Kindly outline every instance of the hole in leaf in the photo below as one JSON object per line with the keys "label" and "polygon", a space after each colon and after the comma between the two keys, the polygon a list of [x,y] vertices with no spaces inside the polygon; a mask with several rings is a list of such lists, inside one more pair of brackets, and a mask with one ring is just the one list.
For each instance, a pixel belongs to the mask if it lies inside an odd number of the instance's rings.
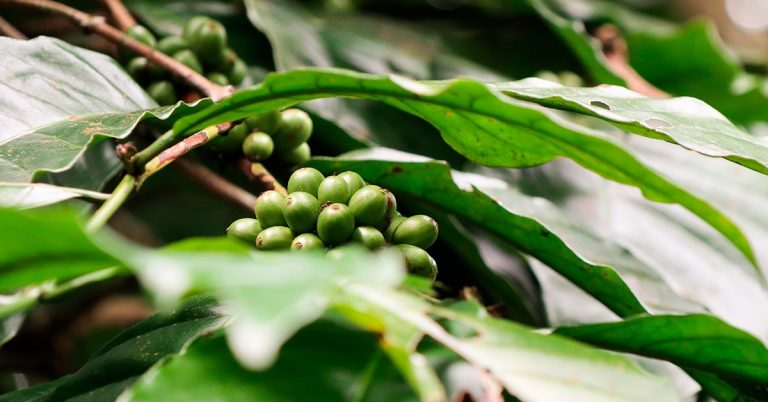
{"label": "hole in leaf", "polygon": [[594,100],[590,102],[590,105],[604,109],[609,110],[611,110],[611,106],[606,103],[601,101]]}
{"label": "hole in leaf", "polygon": [[644,121],[644,122],[648,127],[652,129],[665,128],[670,128],[674,126],[670,123],[666,121],[660,119],[654,118],[649,118]]}

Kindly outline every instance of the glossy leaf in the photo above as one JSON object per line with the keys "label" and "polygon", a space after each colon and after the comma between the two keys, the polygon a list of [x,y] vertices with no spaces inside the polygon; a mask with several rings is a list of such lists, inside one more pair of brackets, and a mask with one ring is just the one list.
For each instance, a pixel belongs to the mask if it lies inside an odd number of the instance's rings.
{"label": "glossy leaf", "polygon": [[620,322],[560,328],[557,333],[604,348],[646,356],[673,362],[680,366],[702,370],[729,378],[763,385],[768,384],[768,349],[760,340],[745,332],[728,325],[718,318],[707,315],[686,315],[682,316],[654,316],[634,317]]}
{"label": "glossy leaf", "polygon": [[609,179],[641,189],[646,197],[655,201],[681,204],[717,229],[754,262],[753,251],[741,231],[726,217],[703,200],[692,195],[646,167],[619,144],[604,135],[565,122],[548,112],[540,110],[501,95],[483,84],[468,80],[422,83],[399,78],[361,74],[339,70],[308,69],[269,75],[260,86],[241,91],[214,105],[179,120],[174,127],[177,131],[189,133],[214,123],[236,119],[268,110],[292,105],[306,100],[339,96],[381,101],[423,118],[439,129],[446,142],[463,155],[476,162],[493,166],[521,167],[538,165],[559,157],[567,157]]}
{"label": "glossy leaf", "polygon": [[[364,153],[356,157],[333,159],[315,159],[311,165],[328,173],[353,170],[362,175],[367,181],[375,183],[391,190],[397,194],[415,197],[445,211],[466,219],[507,240],[523,252],[534,256],[589,293],[619,315],[626,316],[641,313],[645,311],[629,288],[612,268],[592,264],[582,259],[548,228],[536,220],[515,211],[513,206],[506,205],[475,189],[470,182],[463,180],[444,163],[430,161],[420,162],[397,160],[396,155],[394,160],[366,160],[372,156]],[[433,194],[442,194],[439,199]]]}
{"label": "glossy leaf", "polygon": [[32,208],[57,203],[69,199],[81,197],[90,199],[101,200],[105,200],[108,196],[108,194],[74,188],[56,186],[40,183],[0,183],[0,206],[23,209],[28,208]]}

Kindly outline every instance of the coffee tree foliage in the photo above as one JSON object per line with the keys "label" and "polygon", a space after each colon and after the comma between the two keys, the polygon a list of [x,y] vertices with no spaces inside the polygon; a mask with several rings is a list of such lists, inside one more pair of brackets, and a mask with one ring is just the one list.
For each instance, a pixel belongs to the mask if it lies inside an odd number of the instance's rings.
{"label": "coffee tree foliage", "polygon": [[[445,401],[590,401],[768,401],[768,295],[764,271],[768,264],[768,146],[759,133],[768,121],[764,68],[729,51],[708,21],[674,22],[663,9],[600,1],[493,0],[476,2],[221,0],[177,1],[129,0],[124,3],[139,23],[123,32],[221,86],[237,86],[231,95],[209,98],[145,54],[105,42],[97,30],[67,25],[65,16],[22,1],[0,1],[0,14],[32,39],[0,38],[0,286],[2,401]],[[144,302],[143,313],[100,337],[66,330],[95,319],[88,308],[118,293]],[[74,1],[69,5],[96,15],[107,10],[102,2]],[[184,157],[163,158],[182,141],[189,146]],[[69,354],[52,353],[65,338]],[[612,47],[599,33],[616,32]]]}

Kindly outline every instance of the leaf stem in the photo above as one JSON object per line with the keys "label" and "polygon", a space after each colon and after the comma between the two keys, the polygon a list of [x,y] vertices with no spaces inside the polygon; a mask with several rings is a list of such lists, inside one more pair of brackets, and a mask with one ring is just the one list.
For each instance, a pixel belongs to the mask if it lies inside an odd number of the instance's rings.
{"label": "leaf stem", "polygon": [[[190,136],[175,144],[164,149],[151,159],[143,164],[143,172],[138,178],[137,183],[139,185],[150,176],[187,153],[193,149],[203,145],[220,134],[229,130],[233,125],[228,122],[210,126]],[[140,161],[158,150],[164,148],[166,142],[171,141],[167,138],[168,133],[174,133],[170,131],[164,134],[156,141],[143,151],[152,148],[151,152],[143,155]],[[162,138],[162,146],[155,146],[156,143],[161,142]],[[141,155],[141,152],[135,156]]]}
{"label": "leaf stem", "polygon": [[25,40],[29,38],[28,37],[0,15],[0,33],[8,37],[21,40]]}
{"label": "leaf stem", "polygon": [[87,232],[92,233],[104,226],[110,218],[120,207],[131,193],[134,192],[136,180],[133,175],[128,174],[124,176],[110,196],[97,210],[91,217],[87,223],[85,229]]}
{"label": "leaf stem", "polygon": [[129,37],[119,30],[106,23],[103,17],[92,15],[58,2],[45,0],[0,0],[0,4],[5,4],[30,7],[59,14],[68,18],[77,24],[87,33],[93,32],[119,45],[127,48],[145,57],[152,62],[176,76],[184,80],[202,93],[216,101],[224,98],[235,90],[232,86],[222,87],[212,82],[200,74],[185,65],[166,55],[149,47],[142,43]]}
{"label": "leaf stem", "polygon": [[230,201],[238,205],[248,212],[252,212],[257,198],[252,194],[217,174],[201,164],[184,159],[180,159],[176,161],[175,166],[182,170],[189,177],[212,193]]}

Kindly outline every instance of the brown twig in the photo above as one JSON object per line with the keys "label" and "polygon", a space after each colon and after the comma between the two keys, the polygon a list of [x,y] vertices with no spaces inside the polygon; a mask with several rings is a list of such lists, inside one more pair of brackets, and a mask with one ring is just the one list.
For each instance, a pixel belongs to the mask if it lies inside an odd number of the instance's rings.
{"label": "brown twig", "polygon": [[250,181],[260,186],[264,191],[273,190],[287,196],[287,191],[269,171],[260,163],[251,161],[246,158],[240,158],[237,163],[239,168],[246,176]]}
{"label": "brown twig", "polygon": [[5,36],[16,39],[23,40],[28,39],[27,36],[20,31],[0,15],[0,32]]}
{"label": "brown twig", "polygon": [[629,65],[628,58],[628,49],[626,41],[621,34],[620,30],[614,25],[610,24],[606,24],[599,27],[595,32],[595,36],[601,43],[603,52],[609,68],[615,74],[625,80],[629,89],[644,95],[657,98],[669,98],[669,94],[657,88],[644,79],[641,75]]}
{"label": "brown twig", "polygon": [[58,2],[45,0],[0,0],[0,4],[5,4],[18,6],[31,7],[41,10],[57,13],[68,18],[77,24],[86,32],[93,32],[119,45],[127,48],[145,57],[152,62],[165,69],[174,75],[184,80],[202,93],[216,101],[220,100],[233,92],[234,88],[230,86],[224,87],[217,85],[187,66],[164,54],[151,48],[140,42],[129,37],[119,30],[107,24],[104,18],[86,13]]}
{"label": "brown twig", "polygon": [[138,178],[137,182],[139,186],[147,178],[172,162],[176,160],[190,151],[206,143],[220,134],[229,130],[233,125],[228,122],[210,126],[200,131],[165,149],[156,156],[144,164],[144,171]]}
{"label": "brown twig", "polygon": [[247,211],[252,212],[257,198],[252,194],[224,178],[202,165],[182,158],[177,160],[174,165],[183,171],[189,177],[212,193],[232,202],[238,205]]}
{"label": "brown twig", "polygon": [[129,28],[137,24],[136,20],[134,18],[130,12],[125,6],[121,0],[103,0],[109,10],[110,14],[111,14],[116,26],[120,29],[124,31]]}

